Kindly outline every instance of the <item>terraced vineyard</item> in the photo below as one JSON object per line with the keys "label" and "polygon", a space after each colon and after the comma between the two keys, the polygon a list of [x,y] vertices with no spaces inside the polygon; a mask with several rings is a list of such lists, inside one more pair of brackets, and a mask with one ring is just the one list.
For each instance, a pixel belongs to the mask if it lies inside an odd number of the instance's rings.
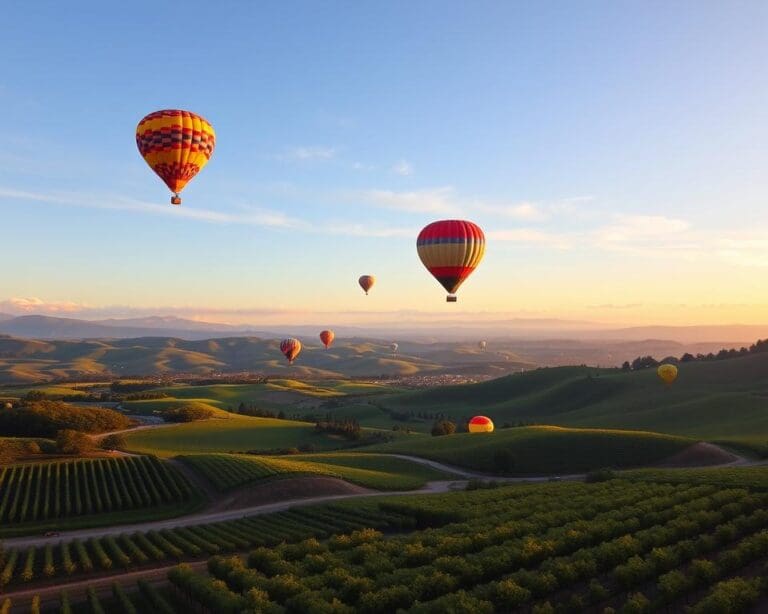
{"label": "terraced vineyard", "polygon": [[153,565],[163,562],[184,560],[249,549],[255,547],[272,547],[281,543],[292,543],[311,538],[322,538],[371,527],[382,529],[400,529],[415,526],[411,517],[379,509],[375,504],[361,504],[353,508],[339,506],[307,507],[285,512],[204,525],[126,534],[81,540],[63,541],[45,546],[9,550],[0,569],[0,589],[6,585],[28,583],[35,580],[92,573],[96,571],[115,571]]}
{"label": "terraced vineyard", "polygon": [[[420,529],[407,535],[385,538],[379,531],[367,530],[322,542],[312,539],[297,544],[255,549],[247,559],[216,556],[209,561],[209,578],[180,565],[168,576],[182,597],[210,611],[379,612],[490,612],[681,611],[690,603],[693,612],[736,612],[758,602],[768,592],[767,571],[763,564],[768,556],[768,494],[743,488],[724,488],[706,484],[673,484],[616,480],[599,484],[569,483],[518,486],[426,497],[405,497],[379,501],[379,511],[413,519]],[[360,502],[343,502],[336,509],[353,509]]]}
{"label": "terraced vineyard", "polygon": [[186,479],[172,467],[153,457],[142,456],[102,459],[78,460],[10,465],[0,468],[0,522],[17,524],[76,517],[167,505],[177,505],[192,498],[195,494]]}
{"label": "terraced vineyard", "polygon": [[368,487],[384,490],[403,490],[420,488],[426,481],[446,479],[446,475],[440,471],[402,459],[389,457],[385,455],[352,453],[335,453],[284,457],[223,454],[203,454],[178,457],[201,473],[220,490],[225,491],[256,481],[276,477],[289,477],[293,475],[319,475],[341,478]]}

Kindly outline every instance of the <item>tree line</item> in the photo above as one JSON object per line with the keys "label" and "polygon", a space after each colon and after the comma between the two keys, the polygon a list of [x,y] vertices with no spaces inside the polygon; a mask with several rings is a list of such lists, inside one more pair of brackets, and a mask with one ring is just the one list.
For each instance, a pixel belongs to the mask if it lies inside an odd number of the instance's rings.
{"label": "tree line", "polygon": [[653,368],[665,363],[677,364],[679,363],[702,362],[723,360],[768,352],[768,339],[757,341],[748,347],[742,347],[739,349],[732,348],[728,349],[724,348],[716,353],[710,352],[706,354],[700,353],[694,354],[687,352],[682,355],[679,359],[673,356],[669,356],[659,361],[650,356],[640,356],[631,361],[625,361],[622,365],[622,370],[626,371]]}

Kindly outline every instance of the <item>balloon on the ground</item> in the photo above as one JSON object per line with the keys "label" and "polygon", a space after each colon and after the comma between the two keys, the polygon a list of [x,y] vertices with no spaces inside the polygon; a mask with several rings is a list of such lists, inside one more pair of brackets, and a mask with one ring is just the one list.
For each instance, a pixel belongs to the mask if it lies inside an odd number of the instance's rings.
{"label": "balloon on the ground", "polygon": [[324,345],[327,350],[333,342],[335,337],[334,331],[330,330],[322,330],[319,336],[321,341]]}
{"label": "balloon on the ground", "polygon": [[365,292],[367,296],[369,291],[372,288],[376,281],[375,276],[371,275],[363,275],[359,278],[358,282],[361,287]]}
{"label": "balloon on the ground", "polygon": [[485,416],[475,416],[468,422],[468,429],[470,433],[489,433],[494,431],[494,425],[491,419]]}
{"label": "balloon on the ground", "polygon": [[153,112],[143,118],[139,123],[136,130],[136,142],[140,153],[149,166],[163,181],[173,193],[171,204],[181,205],[180,193],[188,182],[205,166],[210,159],[215,147],[215,131],[209,122],[197,114],[184,110],[170,109]]}
{"label": "balloon on the ground", "polygon": [[289,364],[292,364],[301,351],[302,346],[300,340],[293,338],[283,339],[280,345],[280,350],[284,355],[288,361]]}
{"label": "balloon on the ground", "polygon": [[674,364],[666,363],[659,366],[657,370],[658,376],[668,385],[672,384],[676,379],[678,375],[678,369]]}
{"label": "balloon on the ground", "polygon": [[472,273],[482,260],[485,249],[485,237],[483,231],[474,223],[462,220],[444,220],[434,222],[426,226],[419,234],[417,241],[417,252],[424,266],[449,293],[446,299],[449,303],[456,301],[455,293],[462,284]]}

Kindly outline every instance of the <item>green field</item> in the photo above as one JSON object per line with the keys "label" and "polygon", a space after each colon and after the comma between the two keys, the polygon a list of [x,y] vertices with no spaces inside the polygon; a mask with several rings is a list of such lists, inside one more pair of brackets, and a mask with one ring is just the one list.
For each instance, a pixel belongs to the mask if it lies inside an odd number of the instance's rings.
{"label": "green field", "polygon": [[441,412],[460,420],[479,414],[489,415],[498,425],[520,421],[568,426],[647,430],[711,440],[738,441],[765,446],[768,435],[768,353],[717,361],[680,364],[680,376],[672,387],[663,386],[653,369],[632,372],[584,367],[567,367],[540,369],[472,385],[433,388],[387,397],[380,401],[386,407],[406,412]]}
{"label": "green field", "polygon": [[374,454],[365,454],[351,452],[287,456],[286,457],[218,454],[198,455],[187,455],[178,457],[201,473],[222,492],[265,479],[298,475],[315,475],[337,477],[365,487],[382,490],[408,490],[421,488],[427,481],[449,478],[444,473],[410,461]]}
{"label": "green field", "polygon": [[155,512],[157,517],[175,512],[181,514],[200,502],[200,496],[180,473],[171,466],[153,457],[117,457],[104,459],[54,461],[0,466],[0,534],[22,534],[38,530],[34,527],[54,527],[59,528],[100,524],[109,518],[112,523],[125,522],[137,518],[132,512]]}
{"label": "green field", "polygon": [[310,445],[319,450],[326,450],[345,447],[349,442],[338,436],[317,433],[312,423],[235,415],[231,415],[224,419],[214,419],[136,431],[126,434],[127,448],[132,451],[154,454],[160,456],[173,456],[184,453],[223,452],[245,452],[253,450],[299,447],[303,445]]}
{"label": "green field", "polygon": [[385,453],[410,454],[453,465],[490,473],[502,473],[514,475],[542,475],[560,473],[578,473],[604,467],[637,467],[660,461],[688,447],[695,442],[686,438],[645,432],[598,429],[577,429],[548,426],[536,426],[498,430],[488,434],[473,434],[465,433],[436,437],[413,436],[390,443],[364,448],[365,451]]}

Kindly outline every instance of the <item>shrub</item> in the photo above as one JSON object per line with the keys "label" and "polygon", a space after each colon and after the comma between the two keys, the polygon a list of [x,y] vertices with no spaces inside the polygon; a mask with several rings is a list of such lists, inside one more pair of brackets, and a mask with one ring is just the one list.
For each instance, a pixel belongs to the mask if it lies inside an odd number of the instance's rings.
{"label": "shrub", "polygon": [[597,470],[591,471],[587,474],[585,482],[592,483],[604,482],[610,480],[615,479],[617,476],[614,470],[608,468],[597,469]]}

